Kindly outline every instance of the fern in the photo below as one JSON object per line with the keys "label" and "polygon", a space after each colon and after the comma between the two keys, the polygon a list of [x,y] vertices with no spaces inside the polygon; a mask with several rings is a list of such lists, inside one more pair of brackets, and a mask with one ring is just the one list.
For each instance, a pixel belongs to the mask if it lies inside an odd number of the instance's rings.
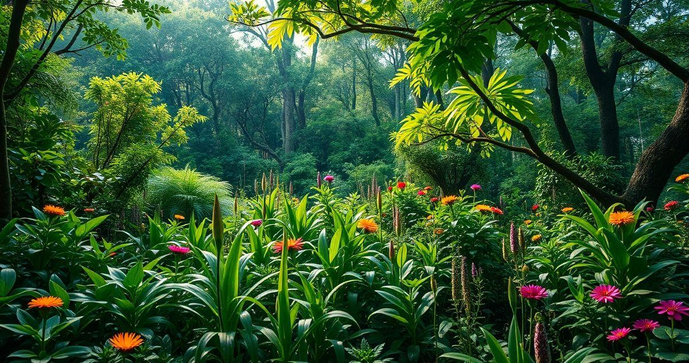
{"label": "fern", "polygon": [[[230,185],[218,178],[200,173],[188,166],[181,170],[168,167],[157,170],[148,181],[146,200],[153,207],[160,208],[164,215],[170,217],[177,213],[189,217],[192,213],[199,218],[211,217],[214,198],[216,193],[220,200],[229,201]],[[227,204],[223,209],[228,210]]]}

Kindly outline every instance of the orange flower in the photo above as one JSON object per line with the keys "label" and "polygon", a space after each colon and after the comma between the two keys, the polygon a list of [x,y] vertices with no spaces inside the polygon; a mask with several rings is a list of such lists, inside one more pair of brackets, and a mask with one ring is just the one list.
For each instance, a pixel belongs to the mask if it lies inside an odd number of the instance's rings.
{"label": "orange flower", "polygon": [[541,240],[542,239],[542,235],[541,234],[537,234],[533,236],[532,236],[531,240],[534,242],[537,242]]}
{"label": "orange flower", "polygon": [[95,211],[95,209],[93,208],[84,208],[84,212],[87,213],[94,213]]}
{"label": "orange flower", "polygon": [[504,214],[502,210],[500,208],[494,207],[492,207],[490,208],[493,213],[498,215],[502,215]]}
{"label": "orange flower", "polygon": [[630,224],[634,223],[635,219],[634,214],[628,211],[622,211],[618,212],[614,212],[610,214],[609,219],[609,223],[616,226],[621,226]]}
{"label": "orange flower", "polygon": [[564,213],[568,213],[574,210],[574,208],[570,207],[565,207],[560,210]]}
{"label": "orange flower", "polygon": [[458,199],[458,197],[454,195],[452,195],[448,196],[442,197],[441,202],[443,205],[451,205],[455,203]]}
{"label": "orange flower", "polygon": [[175,219],[179,221],[185,220],[185,217],[184,216],[179,214],[175,214],[174,216],[174,220]]}
{"label": "orange flower", "polygon": [[31,308],[54,308],[63,306],[63,302],[61,298],[52,296],[45,296],[41,297],[35,298],[29,302],[28,307]]}
{"label": "orange flower", "polygon": [[527,225],[527,226],[531,224],[532,222],[532,220],[528,219],[524,221],[525,225]]}
{"label": "orange flower", "polygon": [[138,334],[134,333],[118,333],[109,339],[110,344],[115,348],[121,351],[126,352],[130,351],[136,348],[141,345],[143,341],[142,337]]}
{"label": "orange flower", "polygon": [[684,182],[689,180],[689,173],[685,173],[687,174],[683,174],[676,177],[675,182],[680,183]]}
{"label": "orange flower", "polygon": [[436,228],[435,230],[434,228],[434,232],[436,235],[440,235],[445,232],[444,231],[442,228]]}
{"label": "orange flower", "polygon": [[428,220],[430,220],[434,218],[433,215],[429,215],[425,218]]}
{"label": "orange flower", "polygon": [[479,204],[475,206],[474,209],[481,212],[492,212],[492,210],[490,206],[483,204]]}
{"label": "orange flower", "polygon": [[50,215],[57,216],[63,216],[66,214],[64,208],[58,206],[52,205],[45,205],[43,208],[43,212]]}
{"label": "orange flower", "polygon": [[365,232],[369,233],[373,233],[377,232],[379,227],[373,219],[360,219],[357,223],[357,228],[363,229]]}
{"label": "orange flower", "polygon": [[[298,238],[300,239],[288,239],[287,244],[288,251],[289,250],[295,250],[297,251],[302,249],[303,247],[303,242],[302,238]],[[276,241],[273,247],[275,253],[281,253],[283,249],[284,244],[283,241]]]}

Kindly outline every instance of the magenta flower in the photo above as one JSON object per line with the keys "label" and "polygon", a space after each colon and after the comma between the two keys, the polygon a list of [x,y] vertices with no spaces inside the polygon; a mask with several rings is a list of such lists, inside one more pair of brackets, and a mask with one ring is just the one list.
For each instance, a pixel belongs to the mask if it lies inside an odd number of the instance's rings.
{"label": "magenta flower", "polygon": [[593,289],[590,295],[593,299],[600,303],[612,303],[616,299],[622,298],[621,292],[617,287],[610,285],[600,285]]}
{"label": "magenta flower", "polygon": [[420,196],[422,196],[426,195],[426,191],[424,190],[420,190],[416,193]]}
{"label": "magenta flower", "polygon": [[617,341],[622,339],[626,337],[631,331],[631,329],[626,327],[622,327],[624,328],[619,328],[611,331],[611,332],[612,333],[607,336],[607,340],[612,341]]}
{"label": "magenta flower", "polygon": [[329,183],[332,183],[334,180],[334,176],[330,175],[326,175],[323,179]]}
{"label": "magenta flower", "polygon": [[682,320],[682,315],[689,316],[689,307],[684,306],[684,302],[672,300],[668,300],[666,301],[660,301],[659,304],[661,306],[656,306],[655,309],[658,310],[658,314],[667,314],[668,318],[680,321]]}
{"label": "magenta flower", "polygon": [[474,191],[478,191],[483,189],[482,188],[481,185],[477,184],[473,184],[469,187]]}
{"label": "magenta flower", "polygon": [[250,221],[250,224],[255,227],[260,227],[262,225],[262,221],[261,219],[258,219]]}
{"label": "magenta flower", "polygon": [[660,327],[660,324],[656,321],[649,319],[640,319],[636,321],[635,321],[632,328],[640,330],[642,332],[651,332],[655,329]]}
{"label": "magenta flower", "polygon": [[520,293],[523,298],[536,300],[540,300],[548,297],[548,293],[546,289],[541,286],[535,285],[528,285],[520,287]]}
{"label": "magenta flower", "polygon": [[189,253],[191,248],[174,245],[170,245],[169,244],[168,249],[173,253],[184,255]]}

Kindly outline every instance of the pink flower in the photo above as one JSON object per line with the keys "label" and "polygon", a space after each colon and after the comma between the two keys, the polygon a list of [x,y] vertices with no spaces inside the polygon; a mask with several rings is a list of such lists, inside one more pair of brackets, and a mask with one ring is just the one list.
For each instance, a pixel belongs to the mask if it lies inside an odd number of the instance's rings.
{"label": "pink flower", "polygon": [[612,303],[616,299],[622,298],[621,292],[617,287],[610,285],[600,285],[593,289],[590,295],[593,299],[600,303]]}
{"label": "pink flower", "polygon": [[426,191],[422,190],[420,190],[416,193],[420,196],[424,196],[426,193]]}
{"label": "pink flower", "polygon": [[548,297],[548,293],[546,289],[541,286],[535,285],[528,285],[520,287],[520,292],[521,296],[527,299],[540,300]]}
{"label": "pink flower", "polygon": [[469,187],[474,191],[478,191],[483,189],[482,188],[481,185],[477,184],[473,184]]}
{"label": "pink flower", "polygon": [[636,321],[635,321],[632,328],[640,330],[642,332],[651,332],[655,329],[660,327],[660,324],[656,321],[648,319],[640,319]]}
{"label": "pink flower", "polygon": [[677,207],[679,203],[677,201],[673,200],[671,201],[670,201],[664,205],[664,209],[667,211],[669,211],[673,210]]}
{"label": "pink flower", "polygon": [[249,223],[253,226],[256,227],[260,227],[262,224],[262,220],[260,219],[255,219],[257,220],[253,220]]}
{"label": "pink flower", "polygon": [[191,248],[174,245],[170,245],[169,244],[168,249],[173,253],[184,255],[189,253]]}
{"label": "pink flower", "polygon": [[334,176],[330,175],[326,175],[323,179],[329,183],[332,183],[334,180]]}
{"label": "pink flower", "polygon": [[622,327],[624,328],[619,328],[611,331],[611,334],[608,335],[607,338],[609,341],[617,341],[626,337],[631,331],[631,329],[626,327]]}
{"label": "pink flower", "polygon": [[666,301],[660,301],[659,304],[661,306],[656,306],[655,309],[658,310],[658,314],[667,314],[668,318],[680,321],[682,320],[682,315],[689,316],[689,307],[684,306],[684,302],[672,300],[668,300]]}

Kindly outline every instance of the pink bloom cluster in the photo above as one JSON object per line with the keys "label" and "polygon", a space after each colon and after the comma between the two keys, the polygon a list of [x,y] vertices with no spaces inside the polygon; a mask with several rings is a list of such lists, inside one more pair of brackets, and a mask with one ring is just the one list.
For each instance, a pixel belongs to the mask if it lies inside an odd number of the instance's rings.
{"label": "pink bloom cluster", "polygon": [[520,293],[523,298],[534,300],[541,300],[548,297],[548,292],[544,287],[536,285],[525,285],[520,288]]}
{"label": "pink bloom cluster", "polygon": [[182,255],[187,254],[190,252],[190,248],[186,247],[179,246],[175,245],[169,245],[168,248],[172,253],[180,254]]}

